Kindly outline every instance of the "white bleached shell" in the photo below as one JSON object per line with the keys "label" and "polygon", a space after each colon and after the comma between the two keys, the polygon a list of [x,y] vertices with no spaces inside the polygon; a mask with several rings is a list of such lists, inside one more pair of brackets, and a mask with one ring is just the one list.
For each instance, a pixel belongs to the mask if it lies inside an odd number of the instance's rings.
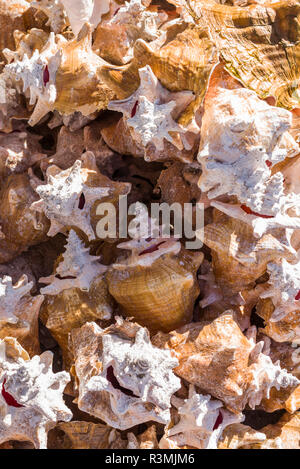
{"label": "white bleached shell", "polygon": [[65,251],[63,254],[63,259],[56,268],[56,273],[48,277],[39,278],[40,283],[48,284],[48,286],[41,289],[41,294],[52,295],[56,295],[66,289],[73,288],[78,288],[83,291],[88,291],[93,280],[105,272],[108,268],[99,263],[99,257],[90,255],[89,252],[89,248],[86,248],[83,242],[78,236],[74,230],[70,230]]}
{"label": "white bleached shell", "polygon": [[[84,167],[85,161],[89,159],[92,154],[87,154],[80,160],[76,160],[72,167],[66,170],[62,171],[56,166],[49,167],[47,171],[47,184],[38,185],[35,189],[41,199],[31,205],[31,209],[40,212],[44,212],[51,222],[51,226],[48,235],[53,236],[60,232],[64,232],[66,226],[72,226],[79,229],[91,240],[96,238],[91,225],[90,214],[91,209],[96,200],[100,200],[110,193],[110,189],[106,187],[89,187],[86,183],[89,176],[92,172]],[[79,208],[80,194],[84,194],[85,201],[83,209]]]}
{"label": "white bleached shell", "polygon": [[159,150],[164,150],[164,139],[168,141],[181,150],[184,148],[191,149],[191,144],[186,141],[184,137],[187,131],[198,133],[199,129],[194,120],[187,129],[176,122],[177,118],[181,113],[194,99],[194,94],[190,91],[171,92],[162,86],[157,78],[152,71],[150,66],[147,65],[139,70],[139,74],[141,83],[139,87],[129,98],[122,100],[110,102],[107,108],[122,113],[127,125],[130,129],[132,135],[136,142],[145,147],[151,143]]}
{"label": "white bleached shell", "polygon": [[289,263],[284,259],[280,259],[282,260],[275,263],[269,263],[267,269],[270,276],[268,282],[270,286],[266,291],[261,294],[261,298],[271,298],[273,304],[275,309],[270,320],[273,321],[279,321],[287,315],[292,312],[300,309],[299,301],[296,298],[300,290],[300,262],[293,264]]}
{"label": "white bleached shell", "polygon": [[254,92],[246,89],[222,90],[215,97],[208,101],[202,122],[200,150],[198,156],[203,172],[199,182],[200,189],[208,193],[208,197],[212,199],[225,194],[236,196],[240,203],[247,205],[252,211],[265,215],[275,216],[279,210],[284,198],[284,179],[281,173],[271,174],[271,167],[288,157],[292,157],[299,153],[299,147],[287,131],[291,126],[292,116],[289,111],[277,107],[273,107],[258,98]]}
{"label": "white bleached shell", "polygon": [[15,314],[17,309],[21,302],[23,297],[29,293],[33,286],[33,282],[28,282],[27,276],[25,275],[21,277],[17,284],[13,285],[11,277],[7,276],[0,278],[0,323],[17,323],[19,319]]}
{"label": "white bleached shell", "polygon": [[60,0],[63,5],[71,25],[73,33],[77,36],[80,31],[85,23],[88,22],[93,26],[96,27],[101,20],[102,15],[109,12],[111,0]]}
{"label": "white bleached shell", "polygon": [[[11,440],[23,440],[32,442],[36,448],[47,449],[47,433],[59,421],[70,421],[73,413],[65,406],[63,399],[63,392],[66,385],[70,380],[68,373],[62,372],[54,374],[52,370],[53,354],[48,351],[39,356],[35,356],[30,360],[28,355],[14,338],[6,338],[0,342],[0,386],[2,390],[0,397],[0,443]],[[12,398],[18,406],[10,404]],[[8,401],[6,393],[11,396]]]}
{"label": "white bleached shell", "polygon": [[170,351],[163,351],[151,345],[148,330],[136,324],[128,323],[119,318],[117,325],[103,330],[94,323],[88,323],[78,330],[71,333],[71,342],[75,359],[75,369],[79,385],[79,392],[78,405],[80,409],[97,417],[113,427],[124,430],[138,424],[149,421],[155,421],[165,424],[170,420],[171,397],[180,387],[180,379],[175,376],[172,370],[178,364],[178,360],[172,357]]}
{"label": "white bleached shell", "polygon": [[[188,399],[182,400],[173,395],[172,403],[178,410],[180,421],[175,425],[167,430],[164,438],[169,440],[178,447],[187,446],[191,446],[200,449],[217,449],[218,441],[221,436],[224,429],[229,425],[243,421],[245,417],[241,414],[236,415],[224,409],[222,401],[216,400],[212,400],[210,395],[204,395],[197,393],[194,386],[190,384]],[[160,443],[160,447],[164,449],[164,439]],[[218,424],[218,419],[220,419],[220,424]]]}

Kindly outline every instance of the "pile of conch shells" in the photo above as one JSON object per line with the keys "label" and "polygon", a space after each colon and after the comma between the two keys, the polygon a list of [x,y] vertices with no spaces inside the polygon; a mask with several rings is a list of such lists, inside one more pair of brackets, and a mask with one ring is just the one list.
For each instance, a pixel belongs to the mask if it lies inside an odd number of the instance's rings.
{"label": "pile of conch shells", "polygon": [[[300,449],[300,0],[0,0],[0,449],[33,448],[92,449]],[[185,237],[166,236],[163,222],[157,227],[159,236],[135,226],[135,236],[121,236],[118,215],[113,237],[99,236],[99,203],[111,204],[119,214],[121,198],[135,207],[139,227],[151,221],[144,209],[156,204],[175,205],[183,223],[185,204],[191,204],[194,227],[200,203],[204,213],[204,226],[194,232],[199,246],[189,250]]]}

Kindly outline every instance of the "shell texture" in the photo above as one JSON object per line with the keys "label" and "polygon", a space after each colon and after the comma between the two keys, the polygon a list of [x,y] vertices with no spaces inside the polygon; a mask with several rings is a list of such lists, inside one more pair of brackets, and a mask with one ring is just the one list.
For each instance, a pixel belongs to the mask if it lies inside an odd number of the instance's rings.
{"label": "shell texture", "polygon": [[[133,450],[264,449],[300,449],[299,415],[300,403],[300,57],[300,0],[0,0],[0,449],[90,449]],[[181,462],[174,454],[167,462]]]}
{"label": "shell texture", "polygon": [[125,323],[119,319],[117,323],[106,330],[102,329],[94,323],[88,323],[71,334],[71,344],[75,358],[75,369],[79,387],[78,408],[103,420],[112,427],[124,430],[137,424],[149,421],[155,421],[166,424],[170,419],[171,397],[180,387],[180,380],[173,374],[173,368],[178,364],[178,360],[172,356],[170,351],[158,349],[151,344],[148,331],[137,324]]}
{"label": "shell texture", "polygon": [[71,411],[65,406],[62,396],[63,390],[69,380],[69,373],[63,372],[53,374],[52,369],[52,363],[53,357],[51,352],[44,352],[41,356],[36,355],[30,360],[27,353],[18,343],[15,339],[8,337],[0,341],[0,381],[2,392],[0,398],[1,411],[0,438],[1,443],[11,440],[30,441],[38,449],[47,449],[47,432],[54,427],[58,420],[69,421],[72,417]]}

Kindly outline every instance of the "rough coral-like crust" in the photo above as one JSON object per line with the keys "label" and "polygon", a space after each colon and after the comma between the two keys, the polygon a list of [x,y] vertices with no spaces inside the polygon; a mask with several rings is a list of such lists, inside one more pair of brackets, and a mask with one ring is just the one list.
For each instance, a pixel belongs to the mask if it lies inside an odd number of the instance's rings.
{"label": "rough coral-like crust", "polygon": [[300,93],[300,0],[0,0],[0,449],[51,449],[172,450],[170,462],[179,462],[175,450],[230,449],[300,449]]}

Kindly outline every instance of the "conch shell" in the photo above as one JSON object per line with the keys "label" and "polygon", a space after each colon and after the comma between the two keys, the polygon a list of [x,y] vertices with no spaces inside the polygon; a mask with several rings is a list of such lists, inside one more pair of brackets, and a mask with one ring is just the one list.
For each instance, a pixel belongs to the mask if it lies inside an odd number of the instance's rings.
{"label": "conch shell", "polygon": [[53,236],[59,232],[63,232],[68,228],[75,228],[81,231],[90,240],[96,239],[95,230],[96,202],[105,199],[106,202],[114,202],[119,195],[128,193],[130,189],[130,185],[125,183],[120,183],[114,182],[100,173],[96,165],[95,158],[92,152],[87,152],[81,156],[81,160],[76,160],[72,167],[66,170],[61,171],[57,166],[50,166],[47,170],[47,184],[42,184],[38,179],[33,183],[36,193],[42,198],[37,202],[31,205],[32,212],[40,212],[45,214],[51,222],[51,226],[48,235]]}
{"label": "conch shell", "polygon": [[126,243],[121,243],[118,247],[131,250],[131,254],[127,259],[119,261],[112,265],[107,274],[107,279],[109,291],[121,308],[121,312],[128,317],[133,317],[141,324],[149,328],[151,332],[159,330],[171,331],[175,324],[180,325],[185,324],[191,320],[195,301],[199,293],[199,289],[196,279],[196,272],[203,259],[203,254],[198,252],[193,253],[186,251],[176,239],[166,239],[162,237],[155,239],[149,239],[134,239]]}
{"label": "conch shell", "polygon": [[63,254],[63,259],[57,266],[54,274],[49,277],[40,278],[39,282],[49,285],[40,290],[45,296],[45,300],[42,307],[40,317],[50,331],[62,350],[65,367],[69,368],[72,362],[72,358],[68,348],[68,337],[71,330],[80,327],[89,321],[96,321],[104,324],[111,316],[113,309],[113,301],[108,292],[107,286],[103,275],[108,268],[98,263],[98,257],[89,255],[89,249],[85,247],[83,243],[77,235],[75,231],[71,230],[69,234],[65,252]]}
{"label": "conch shell", "polygon": [[3,339],[6,337],[15,337],[21,345],[28,352],[30,356],[34,356],[40,352],[39,348],[38,327],[38,318],[40,307],[44,299],[43,295],[31,296],[30,291],[33,286],[33,282],[28,282],[27,276],[23,275],[15,285],[13,285],[11,277],[7,276],[0,278],[0,338]]}
{"label": "conch shell", "polygon": [[205,392],[224,402],[227,408],[234,413],[240,413],[245,407],[247,403],[252,409],[260,404],[263,398],[269,398],[271,387],[288,389],[291,393],[299,384],[298,379],[281,368],[278,362],[273,364],[270,357],[261,352],[263,346],[263,342],[256,344],[242,333],[234,318],[234,313],[227,311],[210,323],[201,322],[188,324],[180,329],[169,334],[158,333],[153,339],[153,344],[162,347],[175,351],[176,356],[179,360],[179,366],[174,369],[176,374],[190,383],[195,385]]}
{"label": "conch shell", "polygon": [[33,1],[31,0],[31,6],[44,13],[48,18],[48,22],[47,20],[46,26],[50,26],[51,30],[55,33],[60,33],[64,30],[67,25],[66,13],[63,6],[61,0],[41,0]]}
{"label": "conch shell", "polygon": [[192,15],[197,25],[209,29],[211,39],[218,49],[228,71],[241,81],[243,85],[255,91],[261,98],[274,97],[277,105],[288,109],[299,108],[300,97],[298,84],[300,75],[299,60],[299,29],[298,25],[300,10],[298,0],[284,0],[263,5],[253,5],[242,7],[216,4],[213,0],[182,0],[183,7]]}
{"label": "conch shell", "polygon": [[123,322],[119,317],[116,324],[103,330],[94,323],[88,323],[81,328],[72,331],[70,344],[75,358],[74,368],[79,386],[78,408],[99,418],[112,427],[124,430],[143,422],[154,421],[166,424],[170,420],[171,396],[181,387],[180,380],[174,374],[172,370],[178,363],[177,359],[172,357],[171,351],[161,350],[152,346],[147,329],[129,322]]}
{"label": "conch shell", "polygon": [[72,413],[63,402],[63,392],[66,385],[70,380],[69,374],[65,372],[53,373],[52,366],[53,354],[48,351],[39,356],[30,359],[27,353],[18,343],[15,339],[8,337],[0,341],[0,384],[1,388],[0,403],[1,420],[0,425],[0,443],[12,440],[31,441],[37,449],[47,449],[47,432],[54,427],[59,420],[68,422],[72,417]]}
{"label": "conch shell", "polygon": [[101,81],[99,74],[102,66],[107,63],[91,50],[91,32],[87,24],[77,39],[68,41],[61,35],[56,36],[51,32],[47,43],[40,52],[36,50],[30,59],[26,53],[22,60],[12,62],[6,66],[3,73],[8,77],[12,77],[16,80],[22,80],[23,86],[23,92],[29,93],[31,105],[37,104],[29,121],[32,126],[36,124],[50,111],[56,110],[67,115],[79,110],[83,115],[88,115],[98,110],[105,108],[110,99],[114,98],[114,93]]}
{"label": "conch shell", "polygon": [[199,449],[217,449],[218,441],[227,426],[243,421],[245,417],[241,414],[237,415],[230,412],[223,408],[223,403],[217,400],[212,400],[210,395],[204,395],[197,393],[194,386],[190,384],[188,398],[184,400],[173,395],[171,402],[178,410],[179,422],[172,426],[169,424],[164,436],[160,442],[160,448],[170,448],[174,445],[177,447],[191,447]]}

